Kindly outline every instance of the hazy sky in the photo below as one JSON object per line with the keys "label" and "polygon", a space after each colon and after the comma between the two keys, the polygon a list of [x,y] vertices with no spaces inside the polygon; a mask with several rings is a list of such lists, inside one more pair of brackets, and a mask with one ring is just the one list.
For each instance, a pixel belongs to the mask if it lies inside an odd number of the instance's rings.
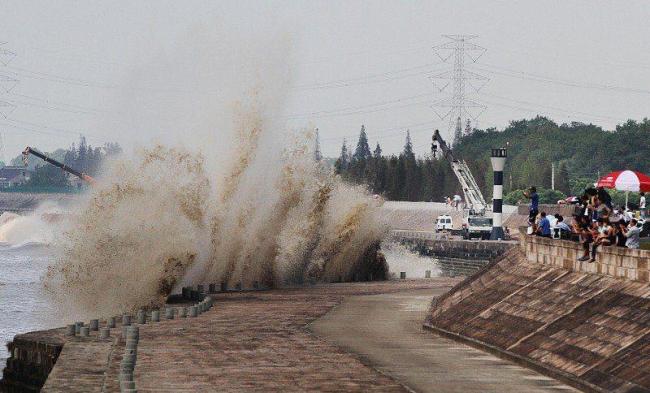
{"label": "hazy sky", "polygon": [[398,152],[404,144],[405,129],[410,128],[417,154],[427,153],[433,128],[447,131],[448,119],[440,119],[430,104],[449,95],[434,89],[430,76],[452,68],[453,63],[442,63],[431,48],[446,41],[442,34],[478,34],[474,42],[488,51],[468,68],[491,79],[477,94],[468,88],[471,96],[488,107],[478,118],[478,127],[504,127],[510,120],[544,114],[560,123],[574,121],[592,122],[609,129],[628,118],[641,119],[650,113],[650,3],[646,1],[349,1],[51,1],[1,0],[0,13],[0,47],[17,54],[6,67],[0,66],[0,86],[11,91],[0,95],[0,100],[16,107],[0,107],[7,117],[0,117],[0,128],[5,140],[4,156],[13,157],[28,144],[46,150],[70,145],[83,132],[94,145],[116,140],[124,145],[206,138],[218,141],[224,126],[219,120],[233,102],[249,94],[251,85],[274,92],[262,94],[262,101],[273,100],[273,113],[285,128],[319,127],[324,155],[337,156],[344,136],[354,145],[361,124],[365,124],[372,146],[379,140],[385,152]]}

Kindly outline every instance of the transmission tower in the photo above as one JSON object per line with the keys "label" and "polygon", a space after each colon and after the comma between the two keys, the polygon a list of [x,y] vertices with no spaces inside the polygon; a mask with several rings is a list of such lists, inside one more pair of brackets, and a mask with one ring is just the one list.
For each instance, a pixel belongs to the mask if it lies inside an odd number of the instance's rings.
{"label": "transmission tower", "polygon": [[2,132],[0,132],[0,161],[6,164],[8,163],[5,160],[5,142],[4,133]]}
{"label": "transmission tower", "polygon": [[319,129],[315,127],[315,134],[314,153],[314,157],[315,161],[320,162],[322,158],[322,155],[320,146]]}
{"label": "transmission tower", "polygon": [[449,117],[449,133],[453,138],[454,145],[459,141],[463,134],[462,123],[462,118],[470,118],[475,119],[487,108],[484,104],[467,96],[466,87],[470,87],[477,92],[490,80],[486,77],[465,69],[466,59],[474,63],[485,53],[486,49],[469,41],[478,36],[472,35],[444,35],[449,41],[437,46],[433,47],[434,52],[446,63],[453,58],[453,69],[431,76],[435,87],[441,92],[447,89],[449,85],[453,85],[451,97],[434,102],[433,109],[441,119]]}
{"label": "transmission tower", "polygon": [[[9,76],[0,74],[0,93],[3,96],[11,91],[17,84],[18,80]],[[16,55],[15,53],[2,47],[7,43],[5,42],[0,42],[0,65],[7,66]],[[15,108],[15,104],[6,100],[0,99],[0,116],[6,118]]]}

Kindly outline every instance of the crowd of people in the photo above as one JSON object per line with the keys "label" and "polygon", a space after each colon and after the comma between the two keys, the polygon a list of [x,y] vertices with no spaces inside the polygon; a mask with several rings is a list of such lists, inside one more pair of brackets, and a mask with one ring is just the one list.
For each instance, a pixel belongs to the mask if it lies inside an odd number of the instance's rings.
{"label": "crowd of people", "polygon": [[[612,205],[612,199],[608,192],[602,187],[593,187],[587,188],[581,197],[576,200],[576,208],[571,226],[564,222],[564,217],[558,214],[553,215],[554,225],[545,212],[539,212],[539,199],[535,187],[531,187],[524,195],[531,200],[529,208],[529,234],[545,237],[556,237],[578,241],[583,245],[584,254],[577,260],[595,262],[598,248],[602,246],[617,246],[638,249],[640,245],[640,239],[641,229],[638,221],[630,210],[617,208]],[[641,215],[645,214],[645,196],[641,192],[640,205]],[[554,231],[557,236],[552,236]]]}

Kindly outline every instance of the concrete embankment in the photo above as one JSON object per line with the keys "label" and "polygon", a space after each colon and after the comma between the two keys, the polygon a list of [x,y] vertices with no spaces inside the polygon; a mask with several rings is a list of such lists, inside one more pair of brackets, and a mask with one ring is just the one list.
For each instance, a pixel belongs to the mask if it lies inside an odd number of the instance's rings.
{"label": "concrete embankment", "polygon": [[[139,340],[133,378],[138,392],[194,392],[291,391],[408,392],[402,384],[366,365],[356,356],[346,352],[309,332],[307,326],[352,295],[369,295],[421,289],[443,292],[455,283],[457,279],[435,278],[430,280],[413,280],[318,285],[310,287],[267,291],[242,291],[214,294],[215,306],[196,317],[164,319],[156,323],[147,318],[146,324],[139,324]],[[119,374],[126,343],[121,339],[122,329],[118,320],[117,327],[110,329],[110,339],[101,339],[96,331],[88,331],[88,337],[65,336],[63,331],[54,331],[62,341],[62,349],[43,387],[42,392],[120,392]],[[43,352],[24,346],[25,354],[12,351],[12,358],[19,356],[25,359],[24,367],[42,368],[39,358]],[[49,332],[35,332],[17,336],[14,342],[23,341],[41,342]],[[24,382],[19,374],[11,374],[6,371],[0,386],[17,386]],[[107,323],[102,319],[99,323],[100,332]],[[7,391],[30,391],[16,389]]]}
{"label": "concrete embankment", "polygon": [[534,237],[522,236],[520,247],[510,249],[502,259],[491,263],[483,270],[463,281],[444,296],[435,300],[424,326],[441,334],[508,358],[562,380],[586,391],[605,392],[650,392],[650,286],[648,278],[648,266],[650,252],[620,248],[604,248],[599,254],[596,263],[576,262],[582,251],[578,243]]}

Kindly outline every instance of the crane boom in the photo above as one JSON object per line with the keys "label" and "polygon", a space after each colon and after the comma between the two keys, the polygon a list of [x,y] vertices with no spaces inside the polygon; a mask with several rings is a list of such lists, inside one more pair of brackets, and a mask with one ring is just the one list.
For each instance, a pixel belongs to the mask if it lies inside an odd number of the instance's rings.
{"label": "crane boom", "polygon": [[53,159],[38,151],[28,146],[22,153],[25,166],[27,166],[27,162],[29,154],[31,154],[73,175],[78,177],[83,180],[91,184],[95,184],[95,179],[88,175],[84,173],[78,171],[58,161]]}
{"label": "crane boom", "polygon": [[469,203],[471,210],[479,214],[484,214],[489,208],[467,164],[464,160],[459,160],[454,157],[451,149],[442,138],[438,130],[435,130],[433,137],[432,152],[435,157],[439,145],[443,155],[450,163],[453,171],[461,185],[465,199]]}

